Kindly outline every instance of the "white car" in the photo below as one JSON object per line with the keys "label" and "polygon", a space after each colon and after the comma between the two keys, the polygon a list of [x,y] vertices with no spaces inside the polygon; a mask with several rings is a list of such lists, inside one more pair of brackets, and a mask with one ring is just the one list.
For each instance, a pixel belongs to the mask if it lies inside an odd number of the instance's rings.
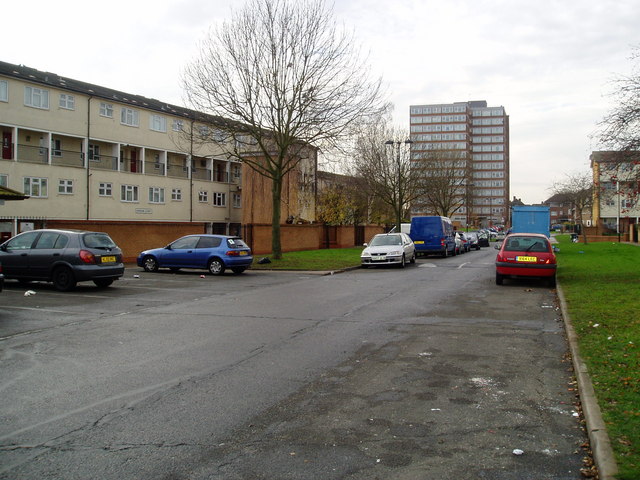
{"label": "white car", "polygon": [[361,259],[362,267],[366,268],[372,265],[385,265],[394,264],[404,268],[407,262],[414,263],[416,258],[415,245],[409,236],[403,233],[376,234],[369,244],[364,243],[365,248],[361,254]]}

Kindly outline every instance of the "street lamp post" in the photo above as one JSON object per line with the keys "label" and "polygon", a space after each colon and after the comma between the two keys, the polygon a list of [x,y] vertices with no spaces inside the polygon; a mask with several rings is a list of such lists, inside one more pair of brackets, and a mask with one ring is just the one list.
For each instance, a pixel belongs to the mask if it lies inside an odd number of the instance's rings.
{"label": "street lamp post", "polygon": [[465,187],[465,202],[466,224],[466,232],[470,231],[469,230],[469,212],[470,204],[469,191],[469,187],[472,187],[476,185],[472,183],[466,183],[466,184],[461,185]]}
{"label": "street lamp post", "polygon": [[402,193],[404,189],[402,187],[401,151],[400,151],[402,143],[403,144],[410,149],[410,145],[413,143],[411,139],[407,139],[403,141],[399,141],[389,140],[385,141],[385,145],[389,145],[391,147],[392,155],[394,146],[396,147],[396,154],[397,180],[397,201],[396,224],[397,231],[401,231],[402,211],[403,204],[404,202]]}

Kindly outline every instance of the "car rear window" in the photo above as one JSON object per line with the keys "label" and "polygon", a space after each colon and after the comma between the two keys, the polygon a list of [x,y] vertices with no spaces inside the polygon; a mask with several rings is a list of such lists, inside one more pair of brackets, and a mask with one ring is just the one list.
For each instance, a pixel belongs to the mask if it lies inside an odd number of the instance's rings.
{"label": "car rear window", "polygon": [[55,232],[43,232],[39,238],[34,248],[37,249],[61,249],[65,247],[68,242],[68,238],[66,235]]}
{"label": "car rear window", "polygon": [[227,240],[227,244],[229,248],[248,248],[248,246],[244,243],[242,239],[238,238],[230,238],[228,239]]}
{"label": "car rear window", "polygon": [[117,246],[107,234],[103,233],[87,233],[82,236],[84,244],[88,248],[113,248]]}
{"label": "car rear window", "polygon": [[517,251],[540,252],[546,252],[549,250],[548,241],[545,239],[530,237],[515,237],[513,238],[509,238],[505,247],[505,251]]}

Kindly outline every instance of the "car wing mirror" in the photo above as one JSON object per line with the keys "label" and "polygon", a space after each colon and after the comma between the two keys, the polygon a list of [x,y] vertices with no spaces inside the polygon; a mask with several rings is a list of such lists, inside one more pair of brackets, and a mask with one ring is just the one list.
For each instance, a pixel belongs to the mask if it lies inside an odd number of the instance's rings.
{"label": "car wing mirror", "polygon": [[494,249],[499,250],[501,247],[502,246],[502,242],[498,242],[494,245]]}

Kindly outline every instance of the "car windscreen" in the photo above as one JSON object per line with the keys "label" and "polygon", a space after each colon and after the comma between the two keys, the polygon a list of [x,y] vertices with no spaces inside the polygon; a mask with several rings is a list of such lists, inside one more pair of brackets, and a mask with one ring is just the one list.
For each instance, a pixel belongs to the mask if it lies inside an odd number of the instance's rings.
{"label": "car windscreen", "polygon": [[228,238],[227,240],[227,244],[229,248],[248,248],[248,246],[244,243],[242,239],[238,238]]}
{"label": "car windscreen", "polygon": [[376,246],[397,245],[401,245],[402,243],[400,236],[396,235],[384,235],[380,236],[375,236],[372,240],[370,246]]}
{"label": "car windscreen", "polygon": [[87,248],[108,249],[117,247],[111,238],[107,234],[103,233],[87,233],[82,236],[84,244]]}

